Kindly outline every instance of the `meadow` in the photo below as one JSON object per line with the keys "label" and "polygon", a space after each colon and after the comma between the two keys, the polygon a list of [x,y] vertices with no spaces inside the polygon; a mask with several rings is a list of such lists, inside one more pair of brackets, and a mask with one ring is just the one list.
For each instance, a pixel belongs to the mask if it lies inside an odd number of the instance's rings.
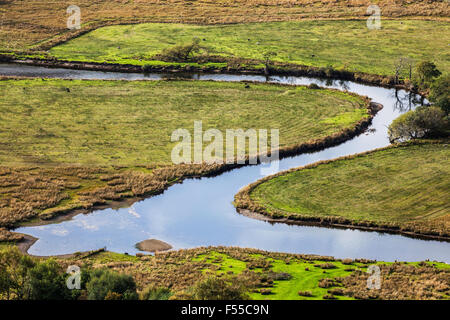
{"label": "meadow", "polygon": [[[112,26],[101,28],[48,50],[51,56],[64,60],[88,61],[143,65],[168,65],[168,62],[159,61],[158,55],[175,45],[186,44],[196,38],[200,39],[201,55],[254,60],[253,65],[258,65],[257,61],[264,61],[267,53],[276,53],[269,58],[275,62],[335,69],[384,75],[393,75],[395,63],[403,56],[417,62],[424,60],[433,61],[442,72],[450,71],[450,51],[447,44],[450,40],[450,26],[448,22],[404,20],[382,20],[382,30],[368,30],[365,21],[298,21],[204,26],[173,24],[147,24]],[[215,60],[202,57],[202,61]]]}
{"label": "meadow", "polygon": [[[334,90],[266,84],[180,81],[90,81],[35,79],[0,79],[0,249],[23,240],[23,236],[8,230],[22,224],[35,223],[105,207],[123,206],[159,193],[185,178],[217,174],[224,168],[219,165],[173,165],[170,156],[175,143],[170,141],[171,133],[179,127],[193,131],[194,120],[203,120],[203,129],[251,128],[280,129],[280,148],[294,152],[299,145],[319,147],[321,142],[342,141],[371,119],[367,98]],[[269,57],[273,68],[285,69],[300,65],[392,77],[397,60],[405,56],[415,63],[424,60],[433,61],[444,74],[450,71],[450,8],[445,1],[414,1],[376,0],[382,11],[382,30],[367,30],[367,7],[375,1],[297,0],[134,0],[79,0],[83,27],[79,30],[67,30],[67,0],[0,0],[0,57],[35,58],[138,65],[144,71],[153,66],[205,66],[256,70]],[[445,178],[450,175],[448,140],[403,144],[376,151],[290,170],[256,182],[242,190],[235,198],[236,208],[253,211],[286,221],[318,221],[329,226],[335,223],[347,226],[383,228],[415,234],[449,236],[450,224],[448,203],[450,184]],[[56,259],[64,269],[75,263],[85,269],[105,268],[132,275],[140,292],[150,286],[170,289],[173,299],[192,299],[192,286],[208,277],[217,277],[242,284],[251,299],[450,299],[449,264],[432,261],[387,263],[361,259],[337,259],[321,256],[266,252],[254,249],[210,247],[133,256],[100,250]],[[200,52],[186,62],[162,61],[161,54],[168,49],[189,43],[199,38]],[[367,290],[368,267],[372,263],[380,267],[383,285],[380,290]]]}
{"label": "meadow", "polygon": [[[253,249],[221,247],[201,248],[158,253],[154,256],[130,256],[109,252],[99,252],[88,255],[84,254],[58,261],[64,266],[75,264],[88,268],[98,268],[107,267],[115,271],[132,275],[140,291],[149,286],[155,287],[170,288],[173,295],[170,299],[192,299],[192,287],[199,281],[212,276],[238,282],[243,285],[250,299],[309,300],[335,299],[340,300],[369,299],[449,299],[448,275],[450,271],[449,264],[428,261],[407,263],[403,262],[380,262],[364,259],[335,259],[331,257],[268,252]],[[367,279],[370,274],[366,272],[369,265],[380,266],[382,286],[380,290],[367,290]]]}
{"label": "meadow", "polygon": [[[69,4],[63,0],[53,0],[49,6],[48,1],[36,0],[2,0],[0,4],[0,51],[11,51],[46,50],[56,43],[69,39],[86,31],[95,29],[102,26],[129,23],[158,22],[171,23],[210,24],[227,24],[249,22],[287,21],[309,19],[366,19],[366,9],[374,2],[369,0],[338,1],[332,0],[223,0],[219,1],[197,0],[175,0],[161,1],[157,0],[145,1],[78,0],[77,5],[81,8],[82,30],[68,30],[65,25],[69,15],[65,12]],[[402,1],[390,0],[381,0],[376,2],[381,8],[383,17],[414,17],[418,19],[447,19],[450,15],[450,10],[448,4],[444,2],[418,0],[408,1],[406,5]]]}
{"label": "meadow", "polygon": [[[79,209],[89,209],[96,205],[105,205],[115,200],[152,195],[161,192],[170,185],[188,176],[200,176],[221,171],[221,164],[190,164],[172,165],[171,149],[179,142],[171,142],[171,133],[178,128],[186,129],[193,134],[195,120],[202,120],[204,131],[210,128],[223,129],[280,129],[280,148],[293,147],[352,130],[361,120],[369,118],[366,98],[333,90],[278,85],[213,82],[175,81],[80,81],[35,79],[31,80],[0,80],[0,94],[4,97],[0,102],[0,192],[0,227],[11,227],[22,221],[38,218],[47,219],[59,214]],[[2,239],[17,240],[4,230],[0,235]]]}
{"label": "meadow", "polygon": [[244,83],[176,81],[146,81],[140,82],[108,81],[25,80],[0,82],[0,93],[4,98],[0,101],[1,130],[0,164],[5,165],[30,164],[51,164],[118,165],[125,166],[159,164],[171,164],[171,150],[178,142],[171,142],[171,133],[178,128],[187,129],[193,134],[195,120],[203,120],[203,130],[214,128],[224,131],[228,129],[280,129],[280,147],[296,145],[315,139],[319,139],[353,126],[368,115],[366,101],[357,96],[333,90],[310,89],[302,87],[250,84],[248,89]]}
{"label": "meadow", "polygon": [[448,201],[450,185],[446,177],[450,174],[448,140],[432,143],[428,142],[399,145],[381,150],[293,169],[261,180],[242,190],[235,197],[237,208],[248,209],[275,217],[286,217],[292,220],[326,221],[339,224],[372,227],[380,226],[393,229],[428,234],[448,236],[450,218]]}

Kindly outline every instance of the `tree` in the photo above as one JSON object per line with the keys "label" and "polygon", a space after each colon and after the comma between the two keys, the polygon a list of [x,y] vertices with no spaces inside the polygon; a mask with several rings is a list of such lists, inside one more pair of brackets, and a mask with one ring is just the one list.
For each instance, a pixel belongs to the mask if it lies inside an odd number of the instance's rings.
{"label": "tree", "polygon": [[45,261],[37,264],[29,271],[28,284],[30,288],[30,299],[43,300],[57,300],[72,299],[72,291],[68,289],[65,280],[65,273],[59,264],[54,259],[49,259]]}
{"label": "tree", "polygon": [[30,293],[30,288],[28,284],[29,276],[29,271],[36,265],[32,258],[21,253],[17,247],[11,246],[0,251],[0,295],[7,299],[25,299],[29,297]]}
{"label": "tree", "polygon": [[446,75],[441,77],[434,81],[431,87],[430,93],[429,97],[431,102],[435,105],[439,107],[449,116],[450,110],[450,74]]}
{"label": "tree", "polygon": [[271,51],[265,51],[263,55],[264,58],[265,70],[264,70],[266,75],[269,75],[270,65],[270,59],[278,55],[276,54],[278,53]]}
{"label": "tree", "polygon": [[136,285],[131,275],[120,274],[106,269],[98,269],[92,271],[89,277],[89,281],[86,285],[88,300],[104,300],[107,298],[117,300],[117,299],[124,300],[137,300],[138,296],[136,292]]}
{"label": "tree", "polygon": [[421,138],[437,136],[444,134],[446,129],[448,131],[448,122],[444,113],[443,110],[437,107],[432,106],[430,107],[418,107],[416,110],[407,112],[395,119],[389,127],[388,132],[390,141],[393,142]]}
{"label": "tree", "polygon": [[412,76],[412,74],[413,60],[407,57],[401,57],[395,62],[394,67],[394,75],[396,85],[399,81],[399,80],[402,75],[404,68],[408,73],[408,77],[411,82]]}
{"label": "tree", "polygon": [[199,282],[194,286],[193,290],[195,299],[202,300],[245,300],[249,298],[245,291],[243,287],[235,281],[228,282],[223,279],[216,277],[211,277]]}
{"label": "tree", "polygon": [[414,84],[418,87],[424,89],[428,88],[434,78],[438,77],[442,74],[441,73],[433,62],[426,61],[422,61],[416,66]]}

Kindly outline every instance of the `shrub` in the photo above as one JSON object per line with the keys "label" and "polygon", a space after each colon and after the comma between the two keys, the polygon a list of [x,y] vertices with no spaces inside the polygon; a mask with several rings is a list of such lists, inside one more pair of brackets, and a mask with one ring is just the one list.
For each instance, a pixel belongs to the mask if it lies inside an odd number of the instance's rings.
{"label": "shrub", "polygon": [[298,294],[299,296],[310,297],[312,296],[312,293],[309,291],[299,291]]}
{"label": "shrub", "polygon": [[320,86],[316,85],[318,84],[312,83],[308,85],[308,88],[311,89],[320,89]]}
{"label": "shrub", "polygon": [[439,107],[448,115],[450,112],[450,73],[434,81],[434,83],[432,84],[429,97],[431,102],[435,105]]}
{"label": "shrub", "polygon": [[191,43],[184,45],[177,45],[170,48],[164,49],[162,53],[158,56],[161,60],[169,62],[186,62],[190,60],[194,55],[194,54],[199,52],[201,48],[199,39],[195,38]]}
{"label": "shrub", "polygon": [[29,287],[28,283],[29,275],[29,271],[35,266],[35,262],[28,256],[21,253],[17,247],[10,246],[0,251],[0,294],[7,299],[27,299],[29,296]]}
{"label": "shrub", "polygon": [[140,299],[143,300],[167,300],[172,296],[172,292],[167,288],[158,287],[150,286],[145,289],[140,295]]}
{"label": "shrub", "polygon": [[434,78],[438,77],[442,74],[441,73],[436,67],[436,66],[433,62],[427,61],[421,61],[416,67],[415,78],[414,76],[413,83],[418,87],[424,89],[428,88]]}
{"label": "shrub", "polygon": [[231,283],[219,278],[215,277],[211,277],[199,282],[194,286],[193,291],[194,298],[200,300],[245,300],[249,298],[244,289],[243,286],[233,281]]}
{"label": "shrub", "polygon": [[[72,290],[68,289],[65,281],[66,275],[60,265],[54,259],[49,259],[41,263],[36,264],[33,268],[29,270],[29,277],[28,281],[30,290],[30,299],[41,300],[55,300],[72,299]],[[76,297],[75,293],[74,297]]]}
{"label": "shrub", "polygon": [[272,294],[272,293],[271,289],[261,288],[263,289],[259,289],[261,290],[259,291],[261,295],[268,295]]}
{"label": "shrub", "polygon": [[414,111],[410,111],[400,116],[392,122],[388,131],[390,142],[403,141],[411,139],[423,138],[444,135],[446,130],[448,129],[448,122],[444,112],[441,108],[430,106],[432,107],[419,107]]}
{"label": "shrub", "polygon": [[86,285],[88,300],[105,300],[106,298],[110,299],[131,300],[137,300],[138,298],[136,291],[136,285],[131,275],[120,274],[106,269],[98,269],[91,272],[89,281]]}
{"label": "shrub", "polygon": [[143,72],[145,73],[149,73],[153,70],[153,66],[149,64],[144,64],[146,65],[142,65],[142,68],[141,66]]}
{"label": "shrub", "polygon": [[268,274],[268,278],[274,281],[286,280],[290,280],[292,277],[289,273],[283,272],[271,272]]}
{"label": "shrub", "polygon": [[350,265],[353,264],[353,259],[347,258],[346,258],[342,260],[342,264],[346,265]]}
{"label": "shrub", "polygon": [[341,288],[335,288],[328,290],[328,294],[336,296],[340,296],[344,295],[344,290]]}

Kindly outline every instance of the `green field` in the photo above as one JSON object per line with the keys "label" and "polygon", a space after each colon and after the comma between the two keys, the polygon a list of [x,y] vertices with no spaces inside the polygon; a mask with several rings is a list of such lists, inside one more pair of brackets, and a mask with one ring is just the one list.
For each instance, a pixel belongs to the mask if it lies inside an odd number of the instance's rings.
{"label": "green field", "polygon": [[126,166],[156,164],[171,164],[171,152],[176,143],[170,141],[172,131],[182,127],[193,134],[195,120],[203,120],[203,131],[213,127],[221,130],[242,128],[267,129],[280,129],[280,147],[293,145],[328,136],[345,128],[352,127],[361,119],[368,116],[365,101],[360,97],[332,90],[316,90],[300,87],[254,84],[247,88],[241,83],[174,81],[146,81],[140,82],[108,81],[28,80],[12,81],[0,81],[0,142],[0,165],[10,165],[28,163],[102,165],[116,164]]}
{"label": "green field", "polygon": [[67,60],[121,63],[142,65],[149,64],[168,64],[163,62],[151,61],[155,55],[161,53],[163,49],[190,42],[196,37],[200,39],[204,54],[262,60],[265,52],[273,51],[278,54],[271,60],[311,66],[324,67],[374,74],[393,75],[395,62],[401,57],[410,57],[416,61],[425,60],[432,60],[441,71],[448,72],[450,68],[450,26],[449,22],[407,20],[403,21],[393,20],[382,20],[382,30],[368,30],[365,19],[360,21],[301,21],[203,26],[174,24],[147,24],[112,26],[101,28],[51,49],[50,54],[58,58]]}
{"label": "green field", "polygon": [[[318,266],[327,262],[318,260],[319,261],[294,260],[288,264],[284,261],[279,259],[267,258],[261,255],[253,255],[253,258],[257,258],[266,260],[270,262],[270,266],[269,270],[273,272],[286,273],[290,274],[292,278],[288,280],[284,280],[274,281],[273,287],[271,287],[269,295],[264,295],[256,290],[250,294],[250,298],[260,300],[265,299],[288,300],[296,300],[300,299],[313,300],[321,299],[326,294],[328,289],[318,287],[319,280],[325,278],[330,278],[341,277],[350,275],[353,271],[344,271],[349,267],[344,265],[339,261],[333,263],[337,268],[327,270],[326,274],[323,273],[324,269]],[[213,251],[208,255],[200,256],[196,260],[206,262],[219,267],[219,270],[214,270],[216,275],[237,275],[242,273],[247,267],[247,263],[241,260],[233,258],[227,255]],[[299,291],[309,291],[312,297],[303,297],[298,294]],[[263,268],[255,268],[254,271],[259,273],[263,272]],[[349,299],[349,297],[337,297],[337,299]],[[212,269],[207,268],[203,270],[206,273]]]}
{"label": "green field", "polygon": [[433,144],[428,143],[391,148],[347,159],[343,159],[282,174],[261,183],[250,191],[250,201],[260,206],[266,212],[270,214],[276,213],[285,216],[343,217],[355,221],[370,221],[380,225],[393,223],[398,225],[413,224],[416,230],[427,229],[448,234],[450,218],[450,209],[448,200],[450,196],[450,182],[447,178],[450,174],[450,166],[448,160],[450,156],[450,150],[446,142]]}

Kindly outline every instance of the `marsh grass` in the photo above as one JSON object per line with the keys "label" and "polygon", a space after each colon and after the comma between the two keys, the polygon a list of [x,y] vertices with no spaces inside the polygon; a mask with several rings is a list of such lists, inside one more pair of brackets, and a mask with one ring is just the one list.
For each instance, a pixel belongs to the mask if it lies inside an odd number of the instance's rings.
{"label": "marsh grass", "polygon": [[[81,265],[85,268],[100,268],[107,267],[116,271],[133,275],[140,292],[149,286],[168,288],[174,293],[173,299],[193,299],[191,288],[198,282],[206,278],[215,277],[240,283],[246,290],[252,299],[275,299],[286,300],[309,299],[320,300],[331,294],[337,299],[449,299],[448,279],[450,268],[448,264],[428,261],[409,263],[378,262],[364,259],[346,259],[342,260],[324,256],[267,252],[253,249],[221,247],[203,247],[194,249],[171,251],[138,258],[109,252],[102,252],[83,258],[75,258],[60,260],[63,266],[71,264]],[[367,290],[367,279],[369,275],[366,271],[369,264],[376,264],[381,268],[382,290]],[[322,269],[323,264],[334,265],[334,269]]]}

